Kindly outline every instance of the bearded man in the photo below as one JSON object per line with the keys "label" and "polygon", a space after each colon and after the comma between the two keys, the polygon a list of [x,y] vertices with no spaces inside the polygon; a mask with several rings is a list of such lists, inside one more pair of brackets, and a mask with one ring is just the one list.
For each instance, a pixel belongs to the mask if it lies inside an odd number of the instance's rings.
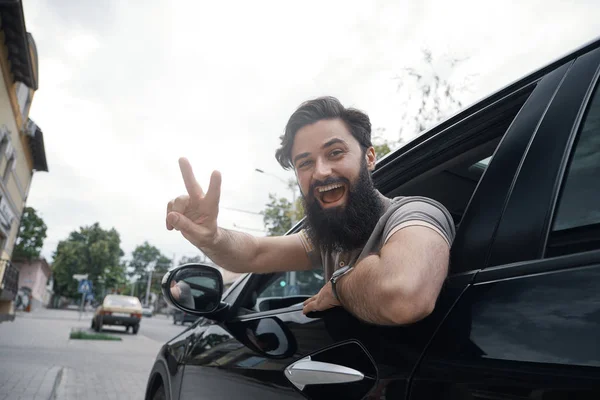
{"label": "bearded man", "polygon": [[361,320],[378,325],[400,325],[413,323],[427,317],[433,310],[448,270],[450,248],[455,235],[455,229],[451,215],[442,205],[432,199],[421,197],[398,197],[390,200],[375,189],[371,177],[376,161],[376,154],[371,142],[371,125],[368,115],[358,110],[344,107],[335,97],[321,97],[304,103],[292,114],[286,126],[276,157],[284,169],[294,169],[302,196],[306,217],[303,230],[298,233],[279,237],[257,237],[244,233],[221,228],[217,224],[221,177],[217,170],[212,173],[208,191],[204,193],[194,176],[191,166],[185,158],[178,160],[188,194],[176,198],[168,203],[166,221],[167,229],[180,231],[182,235],[220,266],[234,272],[265,273],[323,268],[328,282],[317,294],[304,302],[304,314],[341,306]]}

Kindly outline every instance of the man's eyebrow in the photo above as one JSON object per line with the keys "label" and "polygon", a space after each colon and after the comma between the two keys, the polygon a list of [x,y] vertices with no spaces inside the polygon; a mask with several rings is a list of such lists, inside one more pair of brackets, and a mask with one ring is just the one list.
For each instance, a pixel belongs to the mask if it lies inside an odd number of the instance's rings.
{"label": "man's eyebrow", "polygon": [[309,152],[305,152],[296,156],[293,161],[295,165],[300,159],[308,157],[310,154]]}
{"label": "man's eyebrow", "polygon": [[336,144],[340,143],[346,146],[348,146],[348,144],[343,140],[338,138],[334,138],[325,143],[322,147],[322,149],[324,149],[333,145]]}
{"label": "man's eyebrow", "polygon": [[[348,146],[348,144],[343,140],[338,138],[334,138],[323,144],[322,149],[325,149],[336,144],[340,143],[346,146]],[[295,164],[301,159],[310,156],[310,152],[304,152],[294,157],[293,163]]]}

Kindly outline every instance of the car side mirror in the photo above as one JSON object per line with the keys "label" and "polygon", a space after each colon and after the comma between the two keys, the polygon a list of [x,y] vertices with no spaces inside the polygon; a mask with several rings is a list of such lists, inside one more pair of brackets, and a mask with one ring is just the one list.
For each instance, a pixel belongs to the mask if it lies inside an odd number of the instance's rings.
{"label": "car side mirror", "polygon": [[201,316],[205,316],[227,306],[220,301],[223,293],[223,282],[221,273],[218,269],[208,265],[200,264],[184,264],[169,271],[164,275],[161,284],[161,289],[164,297],[169,304],[181,310],[194,315]]}

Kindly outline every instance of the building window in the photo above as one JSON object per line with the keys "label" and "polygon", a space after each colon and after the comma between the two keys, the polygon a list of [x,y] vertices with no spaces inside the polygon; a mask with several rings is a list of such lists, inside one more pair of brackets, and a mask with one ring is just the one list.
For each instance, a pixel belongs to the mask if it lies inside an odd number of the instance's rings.
{"label": "building window", "polygon": [[7,183],[13,170],[15,169],[16,163],[16,159],[14,153],[8,161],[5,168],[3,176],[3,180],[5,184]]}
{"label": "building window", "polygon": [[20,112],[24,120],[25,118],[25,114],[28,108],[30,102],[31,96],[31,92],[30,88],[25,85],[25,84],[21,82],[17,82],[16,87],[16,94]]}

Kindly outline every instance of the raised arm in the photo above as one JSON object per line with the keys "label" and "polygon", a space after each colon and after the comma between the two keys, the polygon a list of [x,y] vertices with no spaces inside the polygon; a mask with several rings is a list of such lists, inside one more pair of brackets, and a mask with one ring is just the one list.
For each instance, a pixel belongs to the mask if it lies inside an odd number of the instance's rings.
{"label": "raised arm", "polygon": [[184,158],[180,158],[179,163],[186,189],[188,194],[180,196],[168,203],[166,219],[167,230],[178,230],[185,238],[199,249],[218,265],[230,271],[239,273],[250,272],[261,273],[311,269],[311,264],[299,235],[291,235],[279,237],[257,237],[237,231],[229,230],[218,227],[217,220],[219,210],[221,175],[217,170],[212,173],[208,191],[205,194],[196,179],[189,161]]}

